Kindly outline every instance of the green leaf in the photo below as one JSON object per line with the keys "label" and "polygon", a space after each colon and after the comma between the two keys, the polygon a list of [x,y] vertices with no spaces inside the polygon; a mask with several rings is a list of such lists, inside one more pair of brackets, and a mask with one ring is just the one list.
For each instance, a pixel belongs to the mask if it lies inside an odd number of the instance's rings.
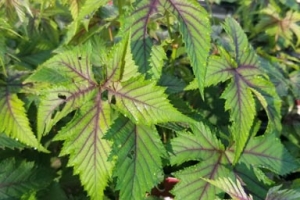
{"label": "green leaf", "polygon": [[202,8],[198,2],[190,0],[183,1],[181,0],[160,0],[160,4],[170,13],[176,16],[179,22],[179,29],[183,39],[187,53],[190,59],[193,70],[198,83],[199,89],[202,96],[203,96],[204,86],[207,64],[207,59],[209,54],[210,46],[210,37],[211,29],[207,12]]}
{"label": "green leaf", "polygon": [[[280,142],[278,138],[273,134],[267,134],[269,135],[251,138],[245,148],[243,153],[240,158],[240,163],[243,163],[249,166],[264,168],[268,169],[280,175],[284,175],[289,173],[299,168],[299,163],[290,154],[284,147]],[[233,154],[236,149],[233,148],[226,151],[227,157],[233,158]]]}
{"label": "green leaf", "polygon": [[294,191],[296,190],[292,190],[286,189],[280,190],[281,186],[275,186],[270,189],[265,200],[296,200],[300,198],[300,192]]}
{"label": "green leaf", "polygon": [[0,199],[21,199],[21,195],[22,196],[30,191],[38,191],[45,188],[49,185],[51,181],[54,177],[52,173],[48,170],[36,167],[33,162],[29,162],[23,161],[19,162],[12,158],[9,159],[3,160],[0,163]]}
{"label": "green leaf", "polygon": [[0,149],[10,148],[11,149],[22,149],[27,146],[22,144],[16,140],[13,139],[7,136],[6,134],[2,133],[0,135]]}
{"label": "green leaf", "polygon": [[131,16],[127,21],[126,26],[131,29],[132,34],[131,37],[131,49],[133,56],[133,58],[138,67],[140,72],[143,73],[147,72],[150,68],[149,61],[153,44],[147,32],[147,24],[150,20],[152,15],[155,14],[159,5],[158,4],[159,0],[147,1],[149,0],[143,0],[138,3],[134,11]]}
{"label": "green leaf", "polygon": [[150,62],[149,64],[151,68],[150,69],[150,73],[151,77],[152,77],[157,80],[161,77],[162,73],[162,69],[164,65],[164,60],[168,60],[167,59],[166,53],[162,45],[153,45],[152,48],[150,56]]}
{"label": "green leaf", "polygon": [[69,24],[67,34],[66,32],[65,37],[63,42],[64,44],[68,44],[70,42],[77,32],[82,23],[86,30],[88,30],[90,20],[91,20],[94,14],[100,7],[105,5],[108,1],[109,0],[83,0],[85,1],[77,0],[72,0],[70,9],[72,16],[74,20]]}
{"label": "green leaf", "polygon": [[[218,157],[216,156],[211,157],[211,158],[191,167],[187,167],[184,169],[175,173],[174,172],[175,177],[179,179],[179,183],[176,184],[172,192],[176,197],[178,199],[202,199],[200,200],[214,199],[220,191],[212,185],[207,182],[203,180],[203,178],[214,179],[221,177],[227,177],[230,172],[224,163],[226,159],[222,156]],[[188,144],[186,144],[186,145],[188,149]]]}
{"label": "green leaf", "polygon": [[180,180],[173,190],[174,195],[179,199],[214,199],[219,191],[201,178],[215,179],[219,177],[227,177],[230,173],[228,168],[229,164],[227,159],[223,153],[224,149],[223,145],[217,140],[208,127],[201,123],[197,123],[192,128],[194,135],[183,132],[179,133],[178,137],[171,140],[171,146],[169,147],[170,159],[172,165],[178,165],[187,161],[202,161],[198,164],[184,169],[174,174]]}
{"label": "green leaf", "polygon": [[127,26],[131,28],[132,32],[132,42],[131,46],[134,59],[139,68],[142,73],[147,72],[150,68],[150,66],[154,67],[154,61],[159,62],[160,58],[154,58],[155,52],[155,46],[153,49],[153,44],[147,32],[147,25],[153,15],[163,11],[164,8],[167,12],[172,13],[176,17],[179,22],[179,31],[181,32],[186,49],[191,61],[195,75],[198,81],[200,92],[203,93],[204,85],[204,80],[206,71],[207,59],[210,47],[210,34],[211,30],[207,13],[198,3],[193,1],[165,0],[158,0],[148,1],[144,0],[139,3],[132,15],[131,21],[128,22]]}
{"label": "green leaf", "polygon": [[136,123],[140,123],[148,125],[153,124],[167,122],[176,121],[186,122],[191,121],[191,119],[182,114],[174,108],[167,98],[167,95],[163,93],[165,89],[156,85],[156,83],[150,80],[146,80],[142,77],[138,77],[122,83],[114,85],[114,87],[107,88],[110,94],[114,96],[116,100],[116,106],[119,111]]}
{"label": "green leaf", "polygon": [[153,187],[162,181],[163,177],[163,173],[161,157],[166,157],[166,151],[154,126],[136,125],[126,118],[121,116],[115,123],[105,137],[114,141],[111,157],[117,156],[117,160],[115,170],[115,175],[117,178],[117,189],[120,190],[120,199],[144,199],[146,192],[150,192]]}
{"label": "green leaf", "polygon": [[122,81],[126,81],[130,79],[139,75],[140,75],[138,72],[138,68],[135,64],[132,57],[130,46],[130,41],[129,34],[127,34],[123,39],[123,40],[116,45],[114,47],[112,51],[110,52],[109,57],[107,63],[108,63],[107,70],[107,78],[106,82],[111,83],[109,82],[114,82],[122,80]]}
{"label": "green leaf", "polygon": [[84,0],[69,0],[70,2],[70,6],[69,8],[71,12],[71,14],[74,20],[76,20],[78,17],[80,10],[80,9],[82,6],[84,2]]}
{"label": "green leaf", "polygon": [[231,177],[227,177],[225,178],[219,178],[215,180],[204,179],[204,180],[217,187],[224,191],[231,196],[233,200],[253,200],[252,195],[248,196],[244,190],[242,186],[240,181],[237,178],[235,181],[230,178]]}
{"label": "green leaf", "polygon": [[[52,76],[63,77],[62,80],[50,86],[42,92],[41,102],[38,107],[38,134],[39,138],[43,135],[47,134],[56,123],[61,119],[74,110],[76,110],[95,95],[97,84],[93,76],[92,67],[90,63],[90,57],[88,52],[92,51],[90,43],[85,45],[77,47],[73,49],[69,49],[55,56],[46,62],[34,73],[26,79],[24,83],[33,82],[50,82],[48,76]],[[39,86],[39,83],[35,84]]]}
{"label": "green leaf", "polygon": [[81,182],[91,198],[100,200],[103,199],[103,192],[112,173],[113,163],[108,161],[108,157],[110,150],[110,145],[108,141],[103,139],[102,138],[111,124],[110,117],[110,107],[108,103],[101,100],[100,93],[95,97],[94,102],[90,102],[76,112],[76,114],[72,121],[67,124],[58,134],[55,138],[55,140],[64,140],[64,145],[61,151],[60,155],[70,155],[68,165],[74,167],[74,174],[79,174]]}
{"label": "green leaf", "polygon": [[[244,164],[237,164],[234,169],[234,172],[236,176],[236,178],[242,180],[245,186],[244,187],[248,192],[255,199],[265,199],[266,195],[268,191],[268,186],[266,186],[271,184],[269,183],[267,184],[266,182],[270,182],[266,176],[259,168],[255,168],[251,166],[247,166]],[[261,179],[265,179],[262,182]]]}
{"label": "green leaf", "polygon": [[2,69],[2,73],[5,75],[7,75],[5,67],[5,55],[6,51],[5,38],[3,35],[0,35],[0,66]]}
{"label": "green leaf", "polygon": [[224,151],[224,146],[217,139],[212,133],[210,129],[202,123],[196,123],[192,128],[194,135],[185,132],[179,133],[179,138],[174,138],[171,142],[171,155],[173,152],[175,156],[171,158],[171,165],[178,165],[186,161],[193,160],[205,160],[212,157],[219,155],[219,151]]}
{"label": "green leaf", "polygon": [[0,87],[0,121],[3,123],[0,127],[0,132],[4,132],[7,135],[19,141],[24,144],[44,152],[48,152],[38,141],[35,136],[31,129],[29,121],[26,115],[26,111],[24,107],[24,103],[18,98],[16,94],[12,94],[5,90],[8,88]]}
{"label": "green leaf", "polygon": [[260,68],[260,63],[258,58],[251,46],[248,43],[247,37],[237,22],[231,18],[227,18],[225,21],[224,27],[230,38],[231,39],[230,52],[226,52],[223,48],[220,48],[220,57],[216,56],[211,56],[209,60],[209,67],[207,72],[206,83],[207,86],[230,80],[230,82],[222,94],[222,98],[226,99],[225,105],[225,109],[230,111],[230,120],[232,121],[231,130],[234,137],[236,148],[234,163],[236,163],[247,142],[250,135],[250,131],[253,124],[256,113],[255,101],[253,95],[255,95],[267,113],[269,119],[269,123],[268,127],[272,130],[277,131],[281,131],[280,112],[280,108],[281,104],[278,96],[276,93],[275,88]]}

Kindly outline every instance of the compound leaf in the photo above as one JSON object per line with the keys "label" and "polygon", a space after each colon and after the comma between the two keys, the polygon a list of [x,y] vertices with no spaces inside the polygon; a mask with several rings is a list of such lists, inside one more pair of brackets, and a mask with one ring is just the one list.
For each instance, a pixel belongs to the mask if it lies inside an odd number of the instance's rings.
{"label": "compound leaf", "polygon": [[220,47],[220,56],[211,56],[209,60],[209,65],[207,73],[206,82],[207,86],[223,82],[230,79],[230,82],[222,94],[222,98],[226,99],[225,105],[225,109],[230,111],[230,118],[232,122],[231,130],[235,140],[236,149],[234,163],[236,163],[240,155],[243,150],[250,135],[250,130],[253,124],[256,113],[254,94],[266,111],[269,118],[269,127],[273,126],[275,131],[279,131],[281,129],[280,120],[280,102],[275,90],[275,88],[260,68],[259,60],[254,51],[248,43],[247,37],[237,22],[231,18],[227,18],[225,21],[224,27],[231,39],[230,52],[226,52],[223,48]]}
{"label": "compound leaf", "polygon": [[57,123],[61,119],[74,110],[78,109],[81,106],[88,100],[95,95],[95,90],[97,87],[97,83],[94,79],[88,53],[91,51],[91,47],[89,44],[77,47],[71,50],[67,50],[55,56],[45,63],[33,74],[25,81],[25,83],[32,82],[43,82],[43,78],[45,77],[44,82],[48,82],[49,70],[54,77],[56,73],[58,77],[64,77],[63,82],[58,81],[57,83],[50,82],[53,84],[43,92],[43,96],[41,98],[41,102],[38,107],[38,134],[39,138],[50,131],[53,125]]}
{"label": "compound leaf", "polygon": [[106,136],[106,138],[112,139],[114,143],[112,147],[112,156],[117,156],[115,176],[117,176],[117,187],[120,191],[120,199],[144,199],[146,192],[150,192],[153,187],[163,180],[162,164],[161,157],[166,157],[166,152],[154,126],[137,125],[133,124],[130,120],[124,117],[120,117],[114,124]]}

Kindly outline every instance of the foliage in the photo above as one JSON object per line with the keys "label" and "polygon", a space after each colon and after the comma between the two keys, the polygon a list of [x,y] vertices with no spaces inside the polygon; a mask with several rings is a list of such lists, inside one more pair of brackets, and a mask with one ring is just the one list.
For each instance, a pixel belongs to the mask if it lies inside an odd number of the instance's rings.
{"label": "foliage", "polygon": [[[258,1],[251,3],[251,9],[262,9],[248,19],[242,14],[251,2],[245,1],[231,5],[239,6],[235,15],[240,17],[239,21],[231,17],[221,20],[212,18],[201,4],[194,0],[135,0],[117,1],[73,0],[53,1],[4,1],[0,3],[0,120],[2,124],[0,128],[0,199],[152,199],[152,189],[156,187],[168,176],[175,176],[179,181],[171,191],[176,199],[220,199],[230,197],[234,199],[298,199],[297,180],[290,178],[299,171],[299,132],[296,127],[299,123],[293,101],[300,98],[299,60],[296,56],[299,52],[299,9],[292,3],[280,7],[286,1],[265,3]],[[225,1],[214,1],[220,5]]]}

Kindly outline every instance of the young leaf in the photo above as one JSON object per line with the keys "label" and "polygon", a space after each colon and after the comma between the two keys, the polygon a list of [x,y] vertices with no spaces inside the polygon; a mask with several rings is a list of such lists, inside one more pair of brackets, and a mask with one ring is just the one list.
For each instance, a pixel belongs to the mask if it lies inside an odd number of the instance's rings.
{"label": "young leaf", "polygon": [[153,187],[162,181],[163,177],[162,164],[161,157],[166,157],[166,152],[154,126],[136,125],[126,118],[121,116],[115,123],[105,137],[114,141],[113,148],[111,156],[117,156],[117,160],[115,170],[115,175],[117,178],[117,189],[120,190],[120,199],[144,199],[146,192],[150,192]]}
{"label": "young leaf", "polygon": [[116,106],[118,110],[128,117],[133,121],[137,123],[142,123],[147,125],[172,121],[191,122],[191,119],[185,116],[175,109],[172,105],[168,100],[166,94],[164,94],[164,88],[157,86],[156,87],[156,83],[150,80],[144,80],[144,78],[140,76],[141,77],[134,78],[122,83],[106,89],[108,89],[109,93],[115,97],[116,101]]}
{"label": "young leaf", "polygon": [[253,95],[255,95],[267,112],[269,119],[269,127],[273,126],[276,131],[281,130],[280,115],[280,102],[274,87],[261,70],[259,61],[255,53],[249,44],[246,36],[238,23],[231,18],[227,18],[225,21],[224,27],[231,40],[231,55],[222,48],[220,48],[220,57],[216,56],[211,56],[209,60],[209,65],[207,73],[206,82],[207,86],[228,80],[229,78],[231,81],[223,93],[221,97],[226,99],[225,105],[225,109],[230,111],[230,118],[232,122],[231,130],[235,140],[236,149],[234,163],[237,161],[247,142],[256,113]]}
{"label": "young leaf", "polygon": [[[274,134],[269,134],[265,136],[261,136],[254,138],[250,138],[249,142],[245,148],[243,153],[240,158],[240,163],[244,163],[248,166],[259,167],[266,168],[280,175],[284,175],[291,172],[295,170],[299,167],[299,163],[295,160],[279,141]],[[234,148],[226,151],[227,157],[233,158],[233,153],[235,150]]]}
{"label": "young leaf", "polygon": [[108,103],[101,100],[100,93],[95,97],[94,102],[90,102],[76,112],[74,119],[65,126],[58,134],[55,138],[55,140],[64,140],[64,145],[60,154],[61,156],[69,154],[70,155],[68,165],[70,166],[74,166],[74,173],[80,175],[81,182],[91,198],[100,200],[103,199],[103,192],[112,173],[113,163],[108,161],[108,157],[110,150],[110,145],[108,141],[103,139],[102,138],[111,124],[110,119],[110,107]]}
{"label": "young leaf", "polygon": [[235,181],[230,178],[231,177],[228,177],[224,178],[220,178],[216,180],[214,180],[204,179],[204,180],[217,187],[221,189],[231,196],[233,199],[234,200],[253,200],[252,195],[248,196],[244,190],[239,180],[237,178]]}
{"label": "young leaf", "polygon": [[11,94],[6,88],[0,87],[0,121],[3,123],[0,127],[0,132],[4,132],[9,136],[19,141],[24,144],[44,152],[48,152],[38,141],[35,136],[31,129],[29,121],[26,115],[26,111],[24,107],[24,103],[20,100],[16,94]]}
{"label": "young leaf", "polygon": [[51,181],[54,177],[50,171],[40,168],[35,167],[34,162],[28,162],[24,161],[20,162],[12,158],[4,160],[0,161],[0,199],[21,199],[21,196],[25,194],[31,190],[34,191],[38,191],[47,187]]}

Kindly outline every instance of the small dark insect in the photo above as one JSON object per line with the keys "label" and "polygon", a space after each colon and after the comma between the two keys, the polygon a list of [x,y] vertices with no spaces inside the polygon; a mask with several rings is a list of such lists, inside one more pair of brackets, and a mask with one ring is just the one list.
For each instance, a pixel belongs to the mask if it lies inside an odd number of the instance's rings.
{"label": "small dark insect", "polygon": [[83,58],[80,56],[78,56],[78,60],[81,60]]}

